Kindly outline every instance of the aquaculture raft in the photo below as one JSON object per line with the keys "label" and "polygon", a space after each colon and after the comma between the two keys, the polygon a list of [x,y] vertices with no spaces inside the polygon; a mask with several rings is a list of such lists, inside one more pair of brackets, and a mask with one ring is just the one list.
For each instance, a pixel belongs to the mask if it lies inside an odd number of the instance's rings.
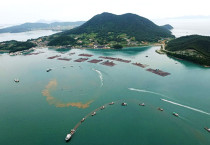
{"label": "aquaculture raft", "polygon": [[92,57],[94,55],[86,54],[79,54],[79,56]]}
{"label": "aquaculture raft", "polygon": [[100,56],[99,58],[107,59],[112,60],[123,62],[128,63],[132,62],[130,61],[132,60],[127,60],[119,58],[109,57]]}
{"label": "aquaculture raft", "polygon": [[116,65],[116,64],[112,62],[114,61],[107,61],[109,60],[103,62],[100,64],[104,65],[109,66],[111,67]]}
{"label": "aquaculture raft", "polygon": [[83,62],[89,59],[87,58],[80,58],[76,60],[73,61],[78,62]]}
{"label": "aquaculture raft", "polygon": [[102,61],[104,60],[100,60],[94,59],[87,62],[93,63],[97,63]]}
{"label": "aquaculture raft", "polygon": [[60,57],[62,55],[57,55],[49,57],[46,59],[52,59]]}
{"label": "aquaculture raft", "polygon": [[165,76],[170,75],[170,73],[162,71],[162,70],[157,69],[153,69],[150,68],[146,70],[148,71],[158,75],[165,77]]}
{"label": "aquaculture raft", "polygon": [[56,58],[59,60],[70,61],[72,59],[68,58]]}
{"label": "aquaculture raft", "polygon": [[135,62],[137,63],[131,63],[134,65],[144,68],[148,66],[150,65],[148,65],[139,63]]}

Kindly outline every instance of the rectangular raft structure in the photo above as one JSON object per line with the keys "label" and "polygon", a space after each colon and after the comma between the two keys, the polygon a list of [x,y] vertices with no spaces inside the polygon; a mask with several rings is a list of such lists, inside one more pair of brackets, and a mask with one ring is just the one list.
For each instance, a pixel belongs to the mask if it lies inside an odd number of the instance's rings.
{"label": "rectangular raft structure", "polygon": [[73,61],[76,62],[83,62],[89,59],[87,58],[80,58],[76,60]]}
{"label": "rectangular raft structure", "polygon": [[36,53],[29,53],[25,55],[37,55],[45,52],[38,52]]}
{"label": "rectangular raft structure", "polygon": [[60,55],[56,55],[54,56],[49,57],[46,59],[52,59],[57,58],[62,56]]}
{"label": "rectangular raft structure", "polygon": [[134,65],[144,68],[150,65],[138,63],[137,62],[135,63],[131,63]]}
{"label": "rectangular raft structure", "polygon": [[157,69],[153,69],[150,68],[146,70],[148,71],[158,75],[165,77],[165,76],[170,75],[170,73],[162,71],[162,70]]}
{"label": "rectangular raft structure", "polygon": [[103,62],[100,64],[112,67],[116,65],[113,61],[110,61],[108,60]]}
{"label": "rectangular raft structure", "polygon": [[118,61],[126,63],[130,63],[131,61],[132,60],[127,60],[119,58],[109,57],[100,56],[99,58],[107,59],[112,60]]}
{"label": "rectangular raft structure", "polygon": [[79,56],[90,57],[94,56],[90,54],[86,54],[82,53],[84,54],[79,54]]}
{"label": "rectangular raft structure", "polygon": [[87,62],[94,63],[98,63],[104,60],[100,60],[94,59]]}
{"label": "rectangular raft structure", "polygon": [[70,56],[75,54],[75,52],[73,52],[71,53],[67,54]]}
{"label": "rectangular raft structure", "polygon": [[72,59],[70,58],[57,58],[57,60],[70,61]]}

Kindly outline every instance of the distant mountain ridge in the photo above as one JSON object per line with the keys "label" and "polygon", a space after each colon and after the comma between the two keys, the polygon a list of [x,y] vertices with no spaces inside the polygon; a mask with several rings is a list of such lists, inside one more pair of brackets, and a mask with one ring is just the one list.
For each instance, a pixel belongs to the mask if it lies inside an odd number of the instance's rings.
{"label": "distant mountain ridge", "polygon": [[121,15],[117,15],[105,12],[106,13],[99,14],[95,16],[88,21],[82,25],[78,27],[68,31],[64,32],[64,34],[69,34],[96,33],[98,34],[98,37],[102,37],[102,38],[107,36],[109,32],[112,32],[116,34],[123,33],[127,34],[128,36],[133,37],[138,41],[156,41],[159,39],[167,37],[174,37],[169,30],[163,28],[155,24],[151,21],[143,17],[139,16],[135,14],[129,13]]}
{"label": "distant mountain ridge", "polygon": [[54,22],[49,24],[45,23],[26,23],[19,25],[9,27],[0,29],[0,33],[17,33],[29,31],[38,30],[60,30],[60,31],[64,30],[68,30],[81,25],[86,22],[84,21],[79,21],[75,22]]}

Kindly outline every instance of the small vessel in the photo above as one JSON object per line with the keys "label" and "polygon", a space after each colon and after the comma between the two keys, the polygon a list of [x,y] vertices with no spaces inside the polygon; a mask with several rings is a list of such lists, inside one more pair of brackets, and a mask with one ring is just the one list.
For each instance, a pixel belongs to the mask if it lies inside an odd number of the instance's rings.
{"label": "small vessel", "polygon": [[120,105],[124,106],[127,106],[127,103],[123,103]]}
{"label": "small vessel", "polygon": [[174,112],[173,111],[173,115],[177,117],[179,117],[178,113]]}
{"label": "small vessel", "polygon": [[53,69],[47,69],[46,72],[49,72]]}
{"label": "small vessel", "polygon": [[163,109],[159,107],[158,110],[163,111]]}
{"label": "small vessel", "polygon": [[19,81],[20,80],[16,78],[15,80],[14,78],[14,82],[18,83]]}
{"label": "small vessel", "polygon": [[145,105],[144,103],[142,103],[138,105],[142,106],[146,106]]}
{"label": "small vessel", "polygon": [[70,140],[72,136],[75,132],[75,130],[73,129],[71,129],[70,133],[66,135],[66,139],[65,137],[66,142]]}
{"label": "small vessel", "polygon": [[113,105],[114,103],[115,102],[111,102],[110,104],[109,102],[109,105]]}
{"label": "small vessel", "polygon": [[105,109],[105,106],[103,106],[99,108],[102,110]]}
{"label": "small vessel", "polygon": [[96,112],[94,112],[91,114],[92,116],[96,115]]}
{"label": "small vessel", "polygon": [[81,123],[85,121],[85,118],[82,118]]}
{"label": "small vessel", "polygon": [[205,127],[204,129],[209,132],[210,132],[210,128]]}

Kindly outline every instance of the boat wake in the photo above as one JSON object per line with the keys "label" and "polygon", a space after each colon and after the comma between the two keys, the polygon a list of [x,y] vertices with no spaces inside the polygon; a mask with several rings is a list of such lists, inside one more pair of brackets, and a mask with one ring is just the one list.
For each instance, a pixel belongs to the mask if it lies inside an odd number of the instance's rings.
{"label": "boat wake", "polygon": [[197,109],[189,106],[184,105],[174,102],[164,99],[161,99],[161,100],[172,104],[186,108],[191,110],[205,114],[210,115],[210,113],[206,112],[202,110]]}
{"label": "boat wake", "polygon": [[103,85],[103,76],[101,72],[102,71],[97,70],[93,68],[91,69],[95,71],[98,73],[101,83],[101,88]]}
{"label": "boat wake", "polygon": [[163,97],[170,98],[168,96],[155,92],[150,91],[146,90],[137,89],[133,88],[128,88],[129,90],[134,91],[140,92],[153,94],[158,95]]}

